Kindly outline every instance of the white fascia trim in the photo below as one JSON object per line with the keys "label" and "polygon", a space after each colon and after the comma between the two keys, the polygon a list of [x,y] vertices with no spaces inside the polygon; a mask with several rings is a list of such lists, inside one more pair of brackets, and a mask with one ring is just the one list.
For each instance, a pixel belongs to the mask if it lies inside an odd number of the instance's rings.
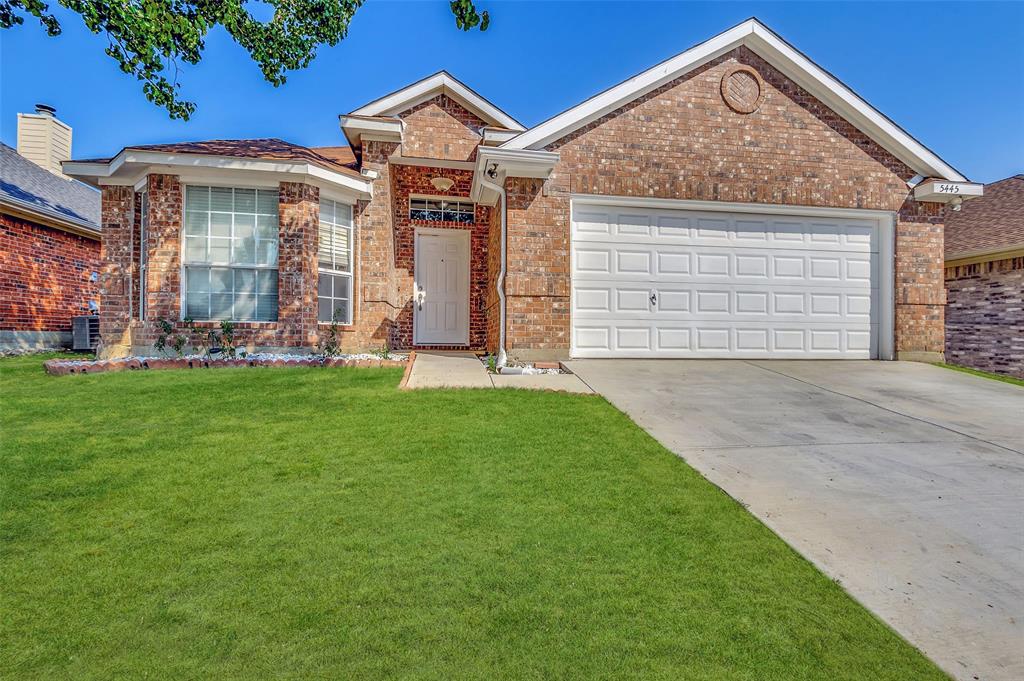
{"label": "white fascia trim", "polygon": [[560,158],[558,153],[538,150],[503,149],[496,147],[478,147],[473,180],[470,196],[474,201],[491,206],[498,195],[491,196],[483,194],[486,187],[482,180],[489,177],[487,173],[488,168],[497,164],[496,173],[489,184],[502,185],[506,177],[518,177],[547,179]]}
{"label": "white fascia trim", "polygon": [[966,182],[964,177],[832,76],[819,67],[755,19],[750,19],[558,115],[503,144],[501,148],[530,149],[541,148],[581,127],[741,45],[747,46],[861,130],[895,156],[923,175]]}
{"label": "white fascia trim", "polygon": [[492,124],[518,131],[526,129],[522,125],[446,72],[440,72],[398,91],[370,103],[350,113],[350,115],[379,116],[395,114],[430,98],[442,92],[453,96],[475,113]]}
{"label": "white fascia trim", "polygon": [[499,130],[484,128],[482,138],[482,144],[489,146],[495,146],[500,145],[514,138],[521,133],[510,130]]}
{"label": "white fascia trim", "polygon": [[193,154],[154,152],[125,149],[107,164],[89,163],[65,163],[65,172],[70,175],[93,179],[98,185],[133,185],[154,166],[163,166],[160,171],[171,171],[184,177],[229,172],[270,174],[294,181],[301,178],[310,178],[314,184],[321,183],[332,185],[365,198],[372,197],[372,182],[362,178],[356,178],[326,169],[311,163],[241,158]]}
{"label": "white fascia trim", "polygon": [[423,157],[408,157],[399,155],[395,155],[388,158],[389,162],[395,165],[401,165],[431,167],[465,170],[473,170],[477,167],[473,161],[461,161],[429,158]]}
{"label": "white fascia trim", "polygon": [[402,141],[403,123],[397,119],[388,121],[378,120],[369,120],[364,118],[342,115],[338,118],[343,132],[350,141],[357,141],[359,137],[372,135],[378,138],[384,138],[390,141]]}
{"label": "white fascia trim", "polygon": [[889,211],[789,205],[628,197],[581,194],[571,194],[570,199],[570,219],[577,205],[595,204],[628,207],[721,212],[735,212],[777,215],[863,219],[872,221],[877,225],[879,248],[879,267],[878,296],[879,304],[878,359],[895,360],[895,235],[896,213]]}

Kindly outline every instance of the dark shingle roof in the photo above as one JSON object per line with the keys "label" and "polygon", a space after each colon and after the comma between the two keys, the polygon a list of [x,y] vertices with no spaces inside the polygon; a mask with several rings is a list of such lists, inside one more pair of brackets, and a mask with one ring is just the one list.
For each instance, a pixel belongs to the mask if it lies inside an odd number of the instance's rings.
{"label": "dark shingle roof", "polygon": [[68,222],[98,232],[100,228],[100,192],[77,181],[60,177],[21,156],[12,148],[0,142],[0,200],[28,212],[34,213],[46,218]]}
{"label": "dark shingle roof", "polygon": [[[152,151],[170,153],[194,154],[269,160],[305,161],[329,170],[356,177],[360,177],[359,171],[354,167],[355,157],[348,148],[334,147],[308,148],[275,138],[262,138],[260,139],[214,140],[174,143],[126,146],[125,150]],[[91,162],[105,163],[113,159],[76,159],[76,162],[86,163]]]}
{"label": "dark shingle roof", "polygon": [[947,213],[945,224],[945,256],[948,260],[974,253],[1021,246],[1024,242],[1024,173],[985,185],[983,196],[964,202],[960,211]]}

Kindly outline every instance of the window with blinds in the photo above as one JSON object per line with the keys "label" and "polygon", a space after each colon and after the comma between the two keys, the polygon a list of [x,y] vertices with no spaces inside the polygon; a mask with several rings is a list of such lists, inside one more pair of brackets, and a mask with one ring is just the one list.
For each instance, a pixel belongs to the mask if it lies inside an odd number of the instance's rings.
{"label": "window with blinds", "polygon": [[352,324],[352,250],[353,231],[352,209],[350,205],[327,199],[321,199],[320,206],[319,239],[318,258],[319,262],[318,321],[325,323],[336,322],[340,324]]}
{"label": "window with blinds", "polygon": [[188,185],[185,189],[183,261],[184,316],[198,320],[276,321],[278,317],[278,194],[277,190]]}

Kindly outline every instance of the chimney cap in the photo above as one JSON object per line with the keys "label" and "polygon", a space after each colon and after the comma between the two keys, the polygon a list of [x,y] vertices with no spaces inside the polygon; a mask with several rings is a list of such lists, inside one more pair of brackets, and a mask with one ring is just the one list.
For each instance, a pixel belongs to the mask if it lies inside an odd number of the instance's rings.
{"label": "chimney cap", "polygon": [[56,108],[47,104],[37,103],[35,106],[36,113],[42,115],[55,116],[56,112]]}

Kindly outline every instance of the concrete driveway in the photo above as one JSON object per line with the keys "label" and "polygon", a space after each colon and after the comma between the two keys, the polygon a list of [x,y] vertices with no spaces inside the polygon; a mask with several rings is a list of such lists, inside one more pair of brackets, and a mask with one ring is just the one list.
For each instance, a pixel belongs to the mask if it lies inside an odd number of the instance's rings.
{"label": "concrete driveway", "polygon": [[734,498],[951,674],[962,679],[1024,679],[1024,388],[922,364],[894,362],[651,360],[577,360],[568,364],[584,381]]}

